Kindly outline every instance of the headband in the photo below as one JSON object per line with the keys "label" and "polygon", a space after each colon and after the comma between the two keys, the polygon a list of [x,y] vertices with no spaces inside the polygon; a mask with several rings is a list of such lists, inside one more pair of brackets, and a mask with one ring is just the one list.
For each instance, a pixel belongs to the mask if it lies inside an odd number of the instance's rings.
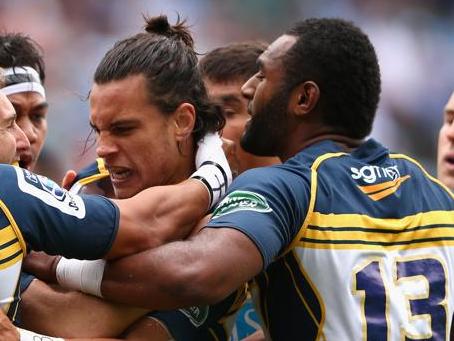
{"label": "headband", "polygon": [[10,68],[5,68],[3,73],[5,86],[2,88],[0,90],[4,95],[9,95],[24,92],[36,92],[40,94],[45,98],[45,91],[40,79],[39,75],[37,71],[31,67],[27,66],[18,66]]}

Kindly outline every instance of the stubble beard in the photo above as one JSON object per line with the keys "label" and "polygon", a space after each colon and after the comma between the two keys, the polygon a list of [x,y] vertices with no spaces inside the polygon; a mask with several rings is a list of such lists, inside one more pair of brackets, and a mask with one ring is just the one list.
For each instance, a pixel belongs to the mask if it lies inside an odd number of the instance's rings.
{"label": "stubble beard", "polygon": [[267,157],[278,156],[281,150],[286,138],[288,130],[288,115],[287,110],[288,98],[288,94],[281,94],[278,92],[264,105],[253,115],[246,125],[245,130],[241,138],[240,143],[241,147],[246,151],[257,156],[263,156]]}

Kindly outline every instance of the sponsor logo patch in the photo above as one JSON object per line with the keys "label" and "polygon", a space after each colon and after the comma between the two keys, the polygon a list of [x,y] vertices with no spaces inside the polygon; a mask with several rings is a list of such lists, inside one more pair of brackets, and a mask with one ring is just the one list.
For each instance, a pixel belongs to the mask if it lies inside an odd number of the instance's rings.
{"label": "sponsor logo patch", "polygon": [[248,191],[234,191],[222,200],[215,210],[213,214],[212,219],[220,217],[227,214],[239,211],[252,211],[264,213],[271,212],[272,210],[264,197],[260,194]]}
{"label": "sponsor logo patch", "polygon": [[35,174],[27,170],[16,167],[15,169],[17,174],[18,184],[19,189],[23,192],[31,195],[39,199],[46,204],[58,209],[62,212],[76,217],[81,219],[85,217],[85,206],[82,198],[67,191],[58,186],[56,183],[46,177]]}
{"label": "sponsor logo patch", "polygon": [[372,166],[365,166],[359,169],[352,167],[350,168],[351,172],[351,177],[356,180],[364,181],[368,185],[357,185],[358,188],[372,200],[377,201],[387,197],[396,192],[404,182],[410,178],[411,175],[401,176],[397,166],[384,167]]}
{"label": "sponsor logo patch", "polygon": [[206,320],[208,316],[209,312],[209,306],[192,306],[192,307],[181,309],[179,309],[190,321],[195,327],[200,327]]}

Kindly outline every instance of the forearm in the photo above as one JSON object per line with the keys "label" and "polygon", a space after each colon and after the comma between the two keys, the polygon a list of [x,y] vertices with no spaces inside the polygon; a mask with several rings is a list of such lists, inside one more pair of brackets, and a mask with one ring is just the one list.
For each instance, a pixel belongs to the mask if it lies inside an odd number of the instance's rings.
{"label": "forearm", "polygon": [[113,262],[108,262],[104,274],[101,290],[103,297],[119,302],[150,308],[150,310],[165,310],[194,305],[209,304],[218,302],[260,271],[262,266],[262,258],[254,244],[242,233],[232,229],[205,229],[191,240],[171,243],[158,248],[120,259]]}
{"label": "forearm", "polygon": [[118,234],[110,252],[107,257],[111,259],[123,256],[159,246],[170,241],[182,239],[189,235],[195,225],[206,213],[209,206],[210,198],[208,191],[200,181],[194,180],[188,180],[177,185],[156,187],[145,190],[130,199],[115,201],[120,209],[120,226]]}
{"label": "forearm", "polygon": [[51,287],[39,280],[34,280],[22,295],[21,306],[21,327],[47,335],[57,335],[61,337],[114,337],[119,335],[131,324],[147,312],[146,310],[107,302],[95,297],[78,292],[70,292],[62,291],[55,287]]}

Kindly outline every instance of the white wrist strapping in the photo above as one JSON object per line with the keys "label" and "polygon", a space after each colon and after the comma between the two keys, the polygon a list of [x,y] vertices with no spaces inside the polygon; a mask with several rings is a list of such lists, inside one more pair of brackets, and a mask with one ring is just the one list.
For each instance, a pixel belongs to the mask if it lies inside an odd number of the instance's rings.
{"label": "white wrist strapping", "polygon": [[64,339],[47,336],[40,334],[27,330],[21,328],[17,328],[19,332],[20,336],[20,341],[35,341],[39,340],[52,341],[64,341]]}
{"label": "white wrist strapping", "polygon": [[96,260],[92,261],[73,259],[67,259],[62,257],[56,267],[56,277],[59,284],[63,287],[68,289],[75,290],[90,294],[95,296],[102,297],[101,288],[101,284],[105,266],[105,260]]}
{"label": "white wrist strapping", "polygon": [[196,170],[190,177],[200,181],[205,185],[210,195],[210,203],[209,207],[211,208],[222,198],[226,191],[232,180],[232,174],[226,157],[222,147],[222,141],[217,133],[207,133],[204,137],[198,144],[198,147],[195,160]]}

